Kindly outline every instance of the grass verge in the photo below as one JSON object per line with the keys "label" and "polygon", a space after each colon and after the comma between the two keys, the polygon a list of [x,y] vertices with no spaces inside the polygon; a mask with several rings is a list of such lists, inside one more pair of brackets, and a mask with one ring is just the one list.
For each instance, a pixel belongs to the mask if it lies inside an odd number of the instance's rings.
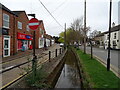
{"label": "grass verge", "polygon": [[87,78],[86,76],[87,82],[88,80],[91,85],[92,83],[92,88],[119,88],[119,84],[120,80],[112,71],[107,71],[106,68],[107,67],[105,67],[99,62],[95,59],[93,59],[95,58],[91,59],[89,54],[84,54],[81,50],[77,49],[76,50],[76,51],[80,59],[80,61],[82,65],[83,70],[87,75],[86,74]]}

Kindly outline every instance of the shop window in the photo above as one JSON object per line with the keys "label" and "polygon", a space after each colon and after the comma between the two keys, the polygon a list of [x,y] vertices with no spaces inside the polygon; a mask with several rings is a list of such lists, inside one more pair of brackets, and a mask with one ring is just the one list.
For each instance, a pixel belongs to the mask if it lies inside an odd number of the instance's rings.
{"label": "shop window", "polygon": [[18,50],[21,50],[22,48],[22,41],[20,40],[18,40]]}
{"label": "shop window", "polygon": [[3,27],[5,28],[9,28],[9,15],[5,14],[3,14]]}
{"label": "shop window", "polygon": [[40,34],[43,35],[44,35],[44,29],[43,31],[40,27]]}
{"label": "shop window", "polygon": [[18,29],[22,29],[22,23],[18,21]]}

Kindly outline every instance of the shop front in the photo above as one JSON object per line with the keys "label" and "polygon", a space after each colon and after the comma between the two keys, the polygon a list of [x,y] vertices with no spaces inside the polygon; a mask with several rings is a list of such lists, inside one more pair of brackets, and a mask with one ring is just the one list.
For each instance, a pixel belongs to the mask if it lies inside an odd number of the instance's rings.
{"label": "shop front", "polygon": [[21,50],[24,51],[30,49],[32,49],[32,38],[33,40],[32,35],[29,35],[21,33],[17,33],[17,40],[18,38],[17,43],[18,47],[17,50]]}

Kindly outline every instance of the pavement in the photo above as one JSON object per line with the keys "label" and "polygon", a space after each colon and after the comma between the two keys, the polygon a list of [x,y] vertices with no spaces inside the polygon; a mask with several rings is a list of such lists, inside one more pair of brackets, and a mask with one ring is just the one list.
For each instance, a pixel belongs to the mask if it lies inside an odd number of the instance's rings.
{"label": "pavement", "polygon": [[[111,51],[110,57],[111,55],[110,60],[111,66],[111,70],[113,70],[113,71],[116,75],[120,77],[120,71],[119,73],[120,69],[120,51],[112,50]],[[103,63],[105,67],[107,63],[107,60],[108,50],[103,49],[99,48],[94,48],[93,46],[93,53],[94,57],[96,57],[100,62],[101,60],[102,65]],[[91,48],[90,47],[86,47],[86,52],[90,54],[91,52]],[[84,47],[82,46],[80,46],[80,49],[84,50]]]}
{"label": "pavement", "polygon": [[[13,82],[16,78],[21,77],[21,75],[22,75],[26,72],[25,69],[32,66],[32,65],[31,61],[30,63],[24,65],[17,68],[11,70],[2,74],[2,87],[4,87],[8,85]],[[25,55],[25,52],[18,54],[20,55],[15,55],[14,57],[12,56],[8,58],[7,57],[6,63],[5,61],[2,65],[2,69],[6,69],[15,66],[13,65],[17,65],[25,62],[29,60],[32,60],[33,56],[31,51],[28,51],[28,53],[27,51]],[[36,54],[38,58],[37,61],[38,61],[38,65],[43,63],[47,61],[48,61],[49,56],[48,55],[49,51],[53,52],[51,55],[51,58],[54,58],[55,56],[55,52],[52,51],[55,51],[55,49],[59,49],[61,47],[57,44],[55,44],[53,45],[46,50],[37,49],[39,50],[37,51],[36,49]],[[23,56],[20,56],[21,55]],[[39,58],[40,57],[42,58]]]}

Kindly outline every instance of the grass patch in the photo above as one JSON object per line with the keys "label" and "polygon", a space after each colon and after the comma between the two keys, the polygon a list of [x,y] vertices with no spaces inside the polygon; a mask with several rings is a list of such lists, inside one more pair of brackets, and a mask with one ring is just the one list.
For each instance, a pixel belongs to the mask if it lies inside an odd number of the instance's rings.
{"label": "grass patch", "polygon": [[38,88],[50,88],[50,86],[45,83],[46,79],[46,77],[49,75],[42,69],[44,68],[41,68],[37,69],[36,77],[35,78],[33,74],[35,74],[33,72],[26,77],[26,79],[25,79],[28,86]]}
{"label": "grass patch", "polygon": [[92,83],[93,87],[91,88],[118,88],[119,86],[120,79],[111,71],[107,71],[106,68],[107,67],[105,67],[95,59],[93,59],[95,58],[91,59],[89,54],[84,54],[81,50],[77,49],[76,50],[76,51],[80,58],[82,65],[84,71],[87,75],[86,79],[91,83]]}

